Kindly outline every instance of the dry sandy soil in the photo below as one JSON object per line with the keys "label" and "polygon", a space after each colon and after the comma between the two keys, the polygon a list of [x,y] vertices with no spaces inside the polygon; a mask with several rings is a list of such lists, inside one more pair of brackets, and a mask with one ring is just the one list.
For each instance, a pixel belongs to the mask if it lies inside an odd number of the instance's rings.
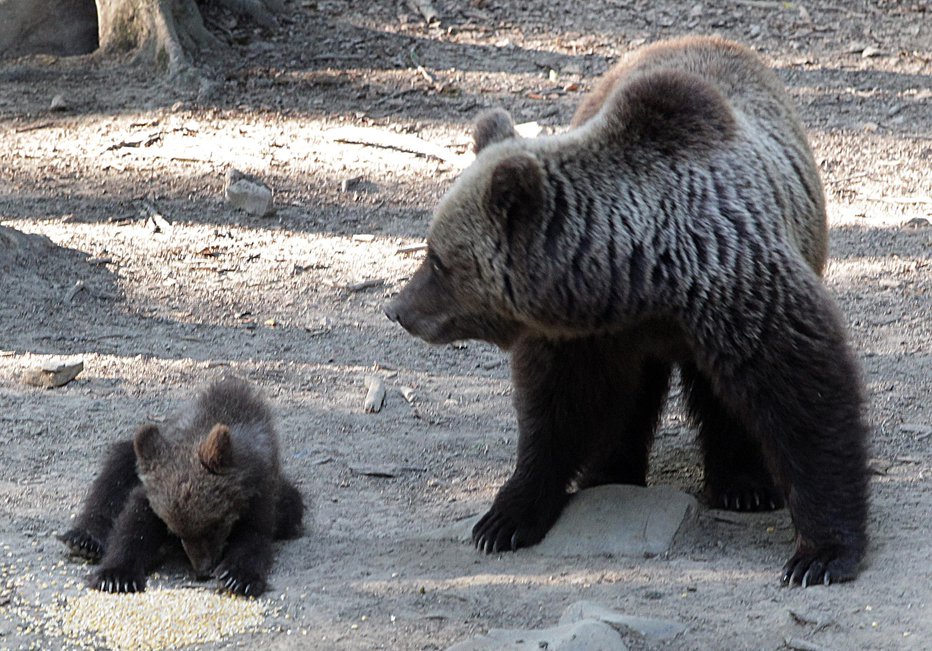
{"label": "dry sandy soil", "polygon": [[[494,627],[550,627],[571,602],[587,598],[630,614],[679,620],[689,629],[662,649],[782,649],[788,637],[828,649],[929,649],[932,644],[932,227],[932,13],[924,1],[689,2],[626,0],[595,2],[444,0],[435,4],[441,20],[429,25],[407,3],[291,2],[280,33],[263,33],[225,13],[210,14],[211,27],[227,37],[229,49],[200,60],[203,84],[168,84],[113,63],[32,58],[0,64],[0,223],[49,238],[57,247],[31,241],[0,247],[0,563],[0,649],[106,646],[101,640],[56,638],[49,609],[75,599],[87,567],[66,557],[54,535],[68,527],[104,449],[146,419],[163,420],[201,384],[231,370],[260,386],[274,406],[283,441],[284,465],[311,503],[305,537],[280,546],[261,628],[205,647],[441,649]],[[779,568],[792,549],[787,512],[747,516],[702,509],[697,527],[669,553],[657,558],[545,559],[528,552],[483,556],[462,543],[431,541],[428,532],[484,510],[512,468],[516,435],[506,357],[489,344],[429,348],[386,320],[379,307],[411,274],[420,256],[397,251],[424,238],[433,205],[456,176],[468,147],[469,123],[480,109],[500,105],[549,132],[563,129],[582,95],[618,56],[644,42],[686,33],[717,33],[748,43],[770,59],[797,102],[823,172],[831,221],[832,258],[826,280],[846,316],[870,398],[873,479],[869,556],[856,583],[802,590],[779,587]],[[702,479],[693,438],[674,397],[658,434],[650,480],[697,493]],[[231,166],[260,176],[275,188],[277,213],[260,219],[229,208],[222,199],[223,176]],[[336,141],[332,129],[348,126],[418,137],[450,154],[443,157]],[[23,385],[24,369],[76,358],[86,367],[74,382],[52,391]],[[384,376],[390,391],[381,414],[363,414],[364,377],[373,372]],[[192,585],[180,569],[160,573],[156,586]],[[658,647],[633,635],[625,639],[634,650]],[[55,94],[63,94],[68,111],[47,110]],[[413,404],[401,397],[400,387],[414,389]],[[153,212],[171,224],[154,228]]]}

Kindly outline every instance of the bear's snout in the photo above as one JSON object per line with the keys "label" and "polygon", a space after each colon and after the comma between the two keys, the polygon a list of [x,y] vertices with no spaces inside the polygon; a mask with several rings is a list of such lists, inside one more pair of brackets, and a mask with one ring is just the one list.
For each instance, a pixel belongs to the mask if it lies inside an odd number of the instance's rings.
{"label": "bear's snout", "polygon": [[392,321],[400,324],[403,326],[397,305],[397,301],[392,301],[383,305],[382,309],[387,318]]}

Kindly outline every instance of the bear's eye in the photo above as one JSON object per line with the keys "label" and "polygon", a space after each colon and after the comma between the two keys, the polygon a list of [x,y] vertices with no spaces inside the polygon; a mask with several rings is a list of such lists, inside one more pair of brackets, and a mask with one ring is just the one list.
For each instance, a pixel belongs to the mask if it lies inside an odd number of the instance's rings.
{"label": "bear's eye", "polygon": [[433,271],[438,274],[442,275],[446,275],[447,269],[443,264],[440,259],[433,251],[428,253],[428,260],[430,264]]}

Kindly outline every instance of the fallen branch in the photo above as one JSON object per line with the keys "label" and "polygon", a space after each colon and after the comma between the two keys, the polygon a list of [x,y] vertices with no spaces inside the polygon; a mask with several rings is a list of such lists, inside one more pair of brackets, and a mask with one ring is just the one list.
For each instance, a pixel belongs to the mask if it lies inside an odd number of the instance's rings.
{"label": "fallen branch", "polygon": [[460,155],[410,134],[401,134],[386,130],[352,126],[348,126],[330,130],[325,133],[332,141],[395,150],[435,159],[463,168],[472,160],[472,156]]}
{"label": "fallen branch", "polygon": [[866,198],[871,201],[901,205],[924,204],[932,204],[932,197],[919,196],[915,197],[882,197],[872,196]]}

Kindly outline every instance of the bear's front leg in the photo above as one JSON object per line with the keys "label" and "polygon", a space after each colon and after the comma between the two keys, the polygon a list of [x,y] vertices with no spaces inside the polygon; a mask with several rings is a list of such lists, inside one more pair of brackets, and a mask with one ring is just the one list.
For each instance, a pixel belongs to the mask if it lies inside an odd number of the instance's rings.
{"label": "bear's front leg", "polygon": [[154,565],[160,548],[169,536],[168,529],[150,507],[144,488],[140,485],[132,490],[107,540],[107,550],[98,568],[90,575],[88,582],[91,587],[105,592],[118,593],[142,592],[145,588],[147,571]]}
{"label": "bear's front leg", "polygon": [[131,439],[114,444],[111,448],[103,464],[100,472],[93,482],[74,526],[59,537],[72,553],[95,562],[100,560],[106,552],[106,541],[126,503],[130,492],[140,483],[136,471],[136,459]]}
{"label": "bear's front leg", "polygon": [[[796,551],[784,567],[783,583],[805,586],[820,583],[827,584],[855,579],[867,544],[866,523],[868,506],[867,429],[862,416],[862,393],[857,365],[846,342],[841,319],[824,289],[813,275],[802,273],[781,287],[784,293],[760,331],[757,349],[726,362],[739,347],[727,344],[706,351],[707,368],[718,396],[758,440],[779,485],[783,489],[796,531]],[[736,334],[734,320],[709,331]]]}
{"label": "bear's front leg", "polygon": [[222,559],[214,572],[223,590],[243,596],[258,596],[267,589],[267,579],[272,566],[273,554],[272,538],[276,528],[276,504],[263,499],[255,499],[250,507],[233,527]]}
{"label": "bear's front leg", "polygon": [[[618,383],[608,358],[607,342],[594,339],[585,339],[556,342],[526,335],[517,341],[512,350],[512,372],[519,433],[516,468],[512,476],[500,490],[491,508],[474,527],[471,538],[478,549],[487,553],[517,549],[535,544],[541,540],[553,525],[568,500],[567,489],[591,458],[592,451],[611,429],[618,436],[614,409],[620,403],[605,395],[606,387],[617,387]],[[633,467],[638,468],[646,462],[646,448],[642,441],[643,459],[634,460]]]}

